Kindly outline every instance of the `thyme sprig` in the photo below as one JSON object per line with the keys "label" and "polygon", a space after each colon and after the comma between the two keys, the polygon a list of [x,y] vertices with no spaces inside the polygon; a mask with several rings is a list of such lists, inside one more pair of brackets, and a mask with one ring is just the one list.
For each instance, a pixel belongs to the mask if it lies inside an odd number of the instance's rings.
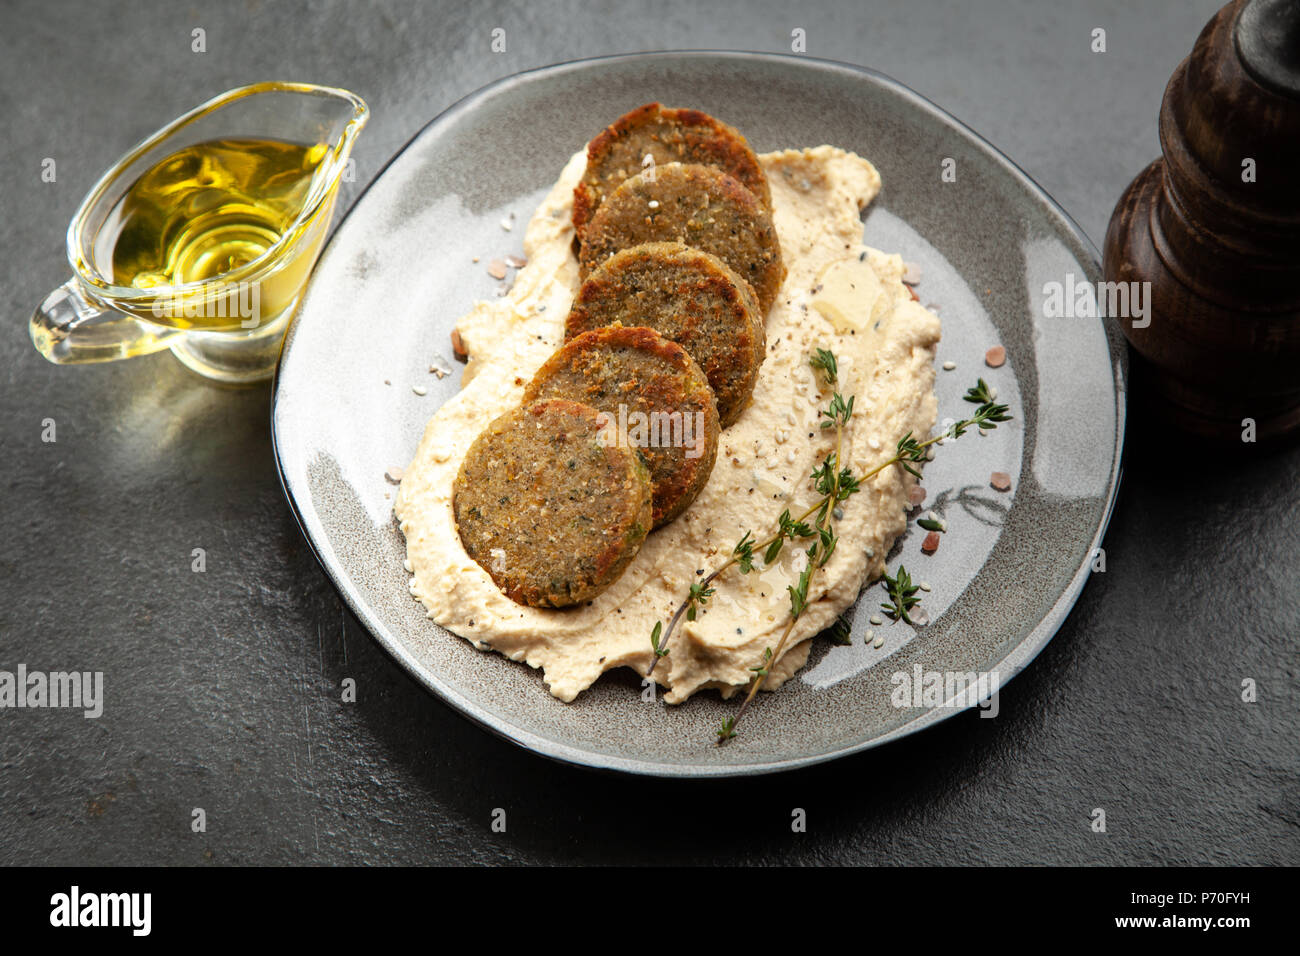
{"label": "thyme sprig", "polygon": [[[806,560],[795,584],[787,587],[790,600],[790,613],[775,650],[765,649],[763,665],[755,669],[748,690],[736,713],[724,721],[716,734],[718,743],[722,744],[736,735],[736,726],[769,676],[772,662],[780,658],[795,624],[807,607],[812,574],[827,563],[834,551],[838,540],[834,528],[838,505],[860,489],[860,483],[852,474],[851,469],[840,467],[844,430],[853,414],[853,396],[846,399],[836,390],[827,410],[823,410],[818,417],[825,417],[822,428],[835,428],[835,448],[811,474],[814,487],[822,497],[812,510],[815,515],[811,526],[806,523],[807,513],[801,519],[791,519],[787,508],[779,519],[778,538],[764,555],[770,565],[787,539],[813,539],[805,552]],[[819,348],[810,360],[810,364],[822,373],[828,385],[837,384],[837,364],[833,353]]]}
{"label": "thyme sprig", "polygon": [[834,644],[841,646],[851,644],[851,624],[842,617],[837,617],[823,634]]}
{"label": "thyme sprig", "polygon": [[909,624],[913,623],[909,615],[910,610],[922,602],[916,595],[920,587],[914,584],[904,566],[900,564],[895,576],[891,577],[887,571],[882,577],[882,583],[885,588],[891,603],[884,603],[880,605],[886,615],[896,622],[901,619]]}
{"label": "thyme sprig", "polygon": [[[743,575],[755,571],[757,556],[765,566],[771,565],[779,556],[788,540],[817,538],[819,567],[828,560],[835,547],[836,540],[829,518],[833,508],[858,490],[860,484],[848,468],[838,468],[843,432],[852,414],[852,401],[835,392],[828,407],[820,415],[830,415],[829,424],[836,429],[836,447],[812,473],[813,483],[821,498],[799,516],[793,516],[787,508],[780,515],[776,532],[762,541],[757,541],[751,531],[746,531],[726,562],[692,585],[686,599],[676,608],[665,629],[661,622],[656,622],[650,639],[655,655],[646,676],[652,674],[659,660],[668,654],[668,643],[681,620],[694,621],[715,592],[712,583],[729,568],[737,566]],[[838,367],[836,358],[830,350],[818,349],[809,359],[809,364],[820,373],[829,387],[838,384]],[[802,600],[806,604],[807,580],[803,583]]]}
{"label": "thyme sprig", "polygon": [[[652,674],[659,660],[669,653],[669,642],[682,618],[693,622],[716,592],[712,582],[734,565],[743,575],[755,571],[760,560],[767,567],[778,559],[787,542],[807,541],[806,560],[795,583],[788,586],[790,612],[776,648],[765,647],[761,663],[749,669],[754,675],[736,713],[724,719],[715,733],[720,744],[736,736],[736,726],[780,658],[796,622],[807,608],[811,576],[831,559],[838,541],[834,523],[840,516],[840,506],[873,477],[896,464],[920,479],[919,465],[928,460],[931,446],[948,438],[961,438],[970,427],[988,431],[1011,419],[1006,405],[996,403],[994,394],[982,378],[962,398],[978,406],[975,413],[929,439],[917,440],[910,431],[897,442],[893,455],[860,476],[841,464],[843,435],[853,415],[854,399],[835,390],[827,407],[819,412],[820,428],[835,430],[835,447],[809,475],[819,499],[797,517],[786,508],[777,520],[777,530],[761,542],[747,529],[724,563],[691,585],[687,597],[675,608],[666,628],[657,620],[650,636],[654,657],[646,676]],[[912,623],[909,613],[919,602],[918,589],[902,565],[894,576],[884,575],[883,582],[891,602],[880,606],[893,619]],[[838,362],[830,350],[816,349],[808,362],[830,388],[838,384]],[[829,629],[837,643],[847,643],[849,628],[841,617]]]}
{"label": "thyme sprig", "polygon": [[818,348],[809,359],[810,366],[823,373],[824,378],[829,385],[837,384],[838,377],[837,359],[831,351]]}

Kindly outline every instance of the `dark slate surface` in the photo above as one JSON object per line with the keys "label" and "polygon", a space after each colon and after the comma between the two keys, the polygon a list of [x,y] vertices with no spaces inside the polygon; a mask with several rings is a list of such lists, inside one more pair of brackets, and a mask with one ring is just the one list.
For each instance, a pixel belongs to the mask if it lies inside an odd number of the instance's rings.
{"label": "dark slate surface", "polygon": [[[1115,198],[1158,149],[1155,119],[1165,81],[1218,3],[1200,0],[1132,11],[1130,3],[948,2],[749,4],[636,3],[592,17],[581,3],[363,6],[343,3],[55,4],[40,0],[6,5],[0,37],[0,102],[3,106],[0,298],[5,308],[0,464],[0,668],[103,670],[108,690],[104,717],[90,721],[67,711],[0,711],[0,863],[595,862],[888,863],[893,862],[1300,863],[1297,676],[1300,450],[1256,460],[1215,460],[1177,444],[1160,454],[1132,447],[1100,574],[1048,650],[1003,695],[999,720],[963,715],[904,743],[808,771],[747,781],[680,783],[611,777],[549,763],[488,736],[425,694],[377,649],[335,596],[300,535],[276,479],[268,433],[268,390],[226,391],[192,377],[167,354],[102,367],[53,368],[32,351],[24,325],[34,303],[65,278],[62,233],[87,187],[129,144],[226,87],[267,78],[301,79],[356,89],[374,109],[346,202],[427,119],[480,85],[523,69],[595,54],[688,46],[787,51],[792,28],[807,30],[809,54],[872,66],[912,86],[990,138],[1058,198],[1099,245]],[[358,680],[359,703],[338,702],[343,678]],[[1088,51],[1092,28],[1107,29],[1107,53]],[[507,30],[507,53],[488,52],[494,27]],[[807,809],[807,833],[789,832],[794,807]],[[1258,703],[1239,700],[1244,677],[1258,682]],[[194,547],[207,549],[207,573],[190,571]],[[191,832],[192,808],[206,809],[208,832]],[[207,53],[190,52],[193,28],[206,30]],[[507,833],[491,832],[493,808],[507,810]],[[1089,829],[1094,807],[1106,809],[1107,833]],[[57,182],[40,181],[43,158],[56,159]],[[57,443],[40,441],[43,419],[57,421]]]}

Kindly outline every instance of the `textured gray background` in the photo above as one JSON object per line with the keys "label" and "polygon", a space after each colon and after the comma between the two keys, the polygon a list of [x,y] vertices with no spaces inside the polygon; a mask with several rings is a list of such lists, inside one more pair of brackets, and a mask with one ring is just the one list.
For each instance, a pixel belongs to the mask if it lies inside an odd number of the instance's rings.
{"label": "textured gray background", "polygon": [[[788,51],[791,28],[807,30],[809,54],[871,66],[905,82],[987,136],[1060,200],[1098,244],[1123,185],[1159,151],[1154,125],[1165,81],[1219,3],[1007,2],[543,4],[178,3],[58,4],[37,0],[0,9],[0,198],[3,411],[0,426],[0,668],[104,670],[108,703],[97,722],[67,711],[0,711],[0,863],[594,862],[873,863],[1300,863],[1297,673],[1300,451],[1237,462],[1179,446],[1150,452],[1139,409],[1107,548],[1108,573],[1094,576],[1071,617],[1038,661],[1003,694],[999,720],[964,715],[900,744],[808,771],[744,781],[698,783],[616,778],[560,766],[523,752],[468,724],[415,686],[342,608],[301,537],[278,486],[269,442],[269,389],[226,391],[189,375],[167,353],[103,367],[53,368],[34,353],[24,328],[32,307],[66,276],[62,233],[87,187],[128,146],[188,108],[229,87],[272,77],[346,86],[367,98],[374,115],[355,152],[359,175],[347,202],[428,119],[482,84],[517,71],[584,56],[676,47]],[[339,703],[342,678],[358,680],[359,703]],[[808,833],[790,834],[791,808],[807,809]],[[508,53],[489,53],[490,30],[507,29]],[[1107,809],[1108,834],[1089,831],[1091,808]],[[1108,53],[1089,53],[1089,32],[1107,29]],[[1239,702],[1242,678],[1258,681],[1260,702]],[[206,808],[208,833],[190,832],[191,808]],[[207,30],[207,54],[190,52],[191,29]],[[508,810],[508,833],[489,830],[494,807]],[[207,549],[208,572],[191,573],[192,548]],[[40,442],[42,419],[56,419],[58,443]],[[42,158],[57,160],[57,183],[40,181]]]}

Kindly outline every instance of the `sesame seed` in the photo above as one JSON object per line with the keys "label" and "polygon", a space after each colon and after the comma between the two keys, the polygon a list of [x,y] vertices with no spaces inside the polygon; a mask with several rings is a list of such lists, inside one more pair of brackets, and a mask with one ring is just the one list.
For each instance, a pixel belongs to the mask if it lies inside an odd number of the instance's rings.
{"label": "sesame seed", "polygon": [[871,624],[878,626],[883,625],[883,619],[878,615],[872,615],[869,620]]}
{"label": "sesame seed", "polygon": [[423,386],[412,386],[412,390],[415,395],[420,396],[425,396],[427,393],[427,388]]}
{"label": "sesame seed", "polygon": [[956,369],[956,363],[952,361],[947,361],[943,363],[943,369],[950,371]]}

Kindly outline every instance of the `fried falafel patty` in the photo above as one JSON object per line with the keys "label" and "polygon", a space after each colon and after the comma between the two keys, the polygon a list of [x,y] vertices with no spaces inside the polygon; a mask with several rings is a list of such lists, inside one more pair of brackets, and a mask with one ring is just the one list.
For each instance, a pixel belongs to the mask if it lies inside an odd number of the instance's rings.
{"label": "fried falafel patty", "polygon": [[771,214],[741,182],[712,166],[673,164],[657,168],[653,179],[643,174],[627,180],[607,197],[589,223],[579,255],[580,275],[583,280],[617,251],[648,242],[676,241],[717,256],[752,286],[758,298],[761,314],[765,316],[776,298],[786,272]]}
{"label": "fried falafel patty", "polygon": [[586,226],[605,198],[626,180],[644,171],[646,156],[651,156],[656,166],[674,162],[715,166],[732,176],[752,192],[767,209],[771,211],[771,196],[765,175],[753,151],[738,130],[701,111],[666,108],[655,101],[627,113],[608,126],[589,143],[586,170],[574,193],[573,222],[579,241],[585,241]]}
{"label": "fried falafel patty", "polygon": [[581,286],[566,322],[566,341],[590,330],[614,324],[649,327],[684,347],[704,371],[715,394],[721,427],[732,425],[750,399],[765,353],[765,326],[756,296],[750,284],[715,255],[675,242],[646,243],[620,251],[600,265]]}
{"label": "fried falafel patty", "polygon": [[511,600],[532,606],[563,607],[589,601],[615,581],[639,550],[652,521],[652,488],[648,468],[636,449],[611,442],[595,409],[577,402],[553,399],[520,406],[492,421],[472,444],[458,472],[453,491],[453,511],[465,552],[484,569]]}
{"label": "fried falafel patty", "polygon": [[525,404],[547,398],[562,398],[587,404],[602,412],[615,432],[617,443],[638,449],[648,463],[653,489],[653,527],[660,527],[679,515],[705,486],[716,457],[720,425],[713,392],[702,369],[684,348],[650,328],[615,325],[588,331],[570,341],[545,362],[523,392]]}

